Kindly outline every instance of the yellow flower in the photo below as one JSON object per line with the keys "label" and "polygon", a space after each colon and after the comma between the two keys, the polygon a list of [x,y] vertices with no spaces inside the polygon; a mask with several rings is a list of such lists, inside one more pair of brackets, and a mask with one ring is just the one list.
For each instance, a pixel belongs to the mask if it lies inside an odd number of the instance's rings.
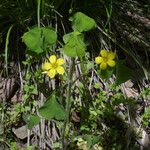
{"label": "yellow flower", "polygon": [[56,74],[64,74],[64,72],[65,72],[63,67],[61,65],[65,64],[64,63],[64,59],[62,58],[57,59],[55,55],[51,55],[49,58],[49,62],[45,62],[43,65],[43,68],[44,72],[42,73],[46,73],[50,78],[54,78]]}
{"label": "yellow flower", "polygon": [[105,70],[107,67],[107,65],[111,67],[114,67],[116,63],[115,64],[114,58],[115,60],[116,54],[115,53],[110,51],[111,52],[109,52],[105,50],[101,50],[100,52],[101,56],[96,57],[95,60],[96,64],[100,64],[100,68],[103,70]]}

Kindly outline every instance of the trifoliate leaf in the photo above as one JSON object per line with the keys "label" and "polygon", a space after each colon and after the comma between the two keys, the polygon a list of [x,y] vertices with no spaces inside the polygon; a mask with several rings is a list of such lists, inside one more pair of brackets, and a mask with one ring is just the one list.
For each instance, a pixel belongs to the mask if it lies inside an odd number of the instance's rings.
{"label": "trifoliate leaf", "polygon": [[68,34],[65,34],[63,37],[63,39],[64,43],[67,44],[70,40],[70,38],[74,37],[72,36],[77,36],[82,35],[83,40],[82,38],[83,41],[84,39],[83,35],[79,32],[72,32]]}
{"label": "trifoliate leaf", "polygon": [[27,124],[28,129],[30,129],[30,130],[36,125],[40,122],[40,117],[36,115],[27,115],[23,117],[25,121]]}
{"label": "trifoliate leaf", "polygon": [[127,81],[127,80],[131,79],[131,78],[133,74],[133,72],[130,68],[126,67],[121,61],[117,63],[116,66],[116,79],[115,84],[116,86],[121,84]]}
{"label": "trifoliate leaf", "polygon": [[57,38],[57,34],[51,29],[44,27],[42,28],[41,28],[43,32],[44,39],[43,43],[44,41],[45,46],[50,45],[52,45],[56,42]]}
{"label": "trifoliate leaf", "polygon": [[76,57],[76,56],[80,57],[84,56],[86,52],[85,53],[86,47],[86,46],[84,42],[84,38],[83,34],[79,33],[81,34],[77,34],[80,32],[74,32],[64,35],[63,39],[65,43],[64,48],[64,53],[68,56],[72,57]]}
{"label": "trifoliate leaf", "polygon": [[97,26],[95,20],[89,17],[81,12],[78,12],[74,14],[73,17],[72,17],[68,20],[72,21],[72,27],[74,31],[85,32],[83,31],[88,31],[96,27]]}
{"label": "trifoliate leaf", "polygon": [[50,45],[54,44],[56,42],[57,38],[57,36],[55,32],[51,29],[44,27],[41,28],[35,27],[34,28],[25,33],[24,32],[23,38],[22,36],[23,41],[29,49],[29,52],[36,54],[40,54],[46,51],[46,48]]}
{"label": "trifoliate leaf", "polygon": [[25,33],[24,32],[23,38],[22,36],[23,41],[30,50],[38,54],[43,52],[42,46],[43,44],[43,40],[41,34],[41,29],[36,27],[32,29]]}
{"label": "trifoliate leaf", "polygon": [[47,100],[45,103],[39,110],[40,115],[45,118],[49,120],[53,119],[60,120],[64,120],[66,117],[66,113],[64,109],[57,101],[55,94],[52,94]]}

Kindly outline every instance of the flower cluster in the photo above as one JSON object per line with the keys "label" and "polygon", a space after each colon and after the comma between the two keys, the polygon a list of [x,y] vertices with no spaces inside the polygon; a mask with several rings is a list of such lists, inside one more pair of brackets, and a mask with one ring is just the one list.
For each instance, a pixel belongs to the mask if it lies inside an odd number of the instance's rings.
{"label": "flower cluster", "polygon": [[42,73],[46,73],[50,78],[54,78],[56,74],[64,74],[64,72],[65,72],[63,67],[61,65],[65,64],[64,63],[64,59],[62,58],[57,59],[55,55],[51,55],[49,58],[49,62],[45,62],[43,65],[43,68],[44,72]]}
{"label": "flower cluster", "polygon": [[115,60],[116,54],[115,53],[111,51],[109,52],[106,50],[101,50],[100,53],[101,56],[96,57],[95,60],[96,64],[100,64],[100,69],[104,70],[107,69],[107,66],[114,67],[116,63],[115,64],[114,58]]}
{"label": "flower cluster", "polygon": [[[43,64],[43,68],[44,72],[42,73],[46,73],[50,78],[54,78],[56,74],[64,74],[65,71],[63,67],[61,66],[64,64],[64,60],[63,58],[59,58],[57,59],[55,55],[51,55],[49,58],[49,61],[48,61]],[[100,69],[104,70],[107,69],[107,66],[114,67],[116,64],[114,60],[116,56],[116,54],[114,52],[110,51],[108,51],[104,49],[105,50],[101,50],[100,53],[101,56],[96,57],[95,59],[95,63],[99,65],[100,65]]]}

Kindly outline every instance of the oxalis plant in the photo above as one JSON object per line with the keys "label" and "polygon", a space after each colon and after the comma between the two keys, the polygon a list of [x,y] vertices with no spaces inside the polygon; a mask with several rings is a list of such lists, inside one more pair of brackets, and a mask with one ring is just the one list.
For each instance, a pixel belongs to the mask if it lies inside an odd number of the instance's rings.
{"label": "oxalis plant", "polygon": [[[75,81],[81,78],[84,78],[84,75],[87,76],[89,69],[95,69],[98,74],[100,78],[104,79],[105,83],[113,75],[116,77],[115,81],[114,86],[117,86],[131,78],[132,74],[132,71],[124,65],[124,61],[117,60],[117,54],[113,50],[105,49],[106,48],[100,49],[99,57],[98,55],[95,59],[89,64],[96,64],[91,66],[82,77],[78,77],[78,79],[74,79],[73,76],[74,75],[76,66],[80,65],[82,70],[89,65],[87,58],[87,45],[85,39],[85,32],[96,29],[97,26],[95,20],[89,17],[81,12],[76,12],[70,19],[72,27],[72,32],[65,34],[63,38],[64,43],[60,51],[52,51],[51,49],[53,45],[56,45],[57,41],[57,34],[52,28],[48,27],[41,27],[38,18],[38,26],[31,28],[28,32],[24,33],[22,38],[27,47],[27,51],[28,56],[36,59],[40,59],[45,56],[49,55],[42,63],[41,67],[42,73],[41,71],[42,76],[46,76],[52,80],[55,81],[54,79],[56,78],[62,81],[59,88],[54,88],[47,99],[43,105],[34,112],[24,114],[24,119],[27,124],[28,129],[31,130],[35,125],[39,124],[40,120],[44,118],[51,121],[60,122],[63,124],[60,131],[61,139],[61,144],[59,148],[65,150],[67,146],[66,141],[68,140],[70,117],[73,99],[73,93],[72,88]],[[85,150],[91,148],[85,144],[87,144],[82,138],[78,138],[78,147],[84,147]],[[81,80],[82,84],[86,84],[86,80]],[[62,101],[62,97],[63,97],[65,101]],[[64,92],[62,94],[62,88]]]}

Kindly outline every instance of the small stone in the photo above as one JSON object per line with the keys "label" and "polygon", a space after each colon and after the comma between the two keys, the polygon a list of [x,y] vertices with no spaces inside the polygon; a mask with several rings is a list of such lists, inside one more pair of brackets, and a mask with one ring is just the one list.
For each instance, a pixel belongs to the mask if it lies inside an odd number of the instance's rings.
{"label": "small stone", "polygon": [[23,126],[16,129],[14,128],[12,128],[13,133],[15,134],[17,138],[22,139],[28,138],[27,137],[27,126]]}
{"label": "small stone", "polygon": [[125,85],[125,87],[129,88],[133,87],[134,84],[133,83],[131,80],[129,80],[124,83]]}

